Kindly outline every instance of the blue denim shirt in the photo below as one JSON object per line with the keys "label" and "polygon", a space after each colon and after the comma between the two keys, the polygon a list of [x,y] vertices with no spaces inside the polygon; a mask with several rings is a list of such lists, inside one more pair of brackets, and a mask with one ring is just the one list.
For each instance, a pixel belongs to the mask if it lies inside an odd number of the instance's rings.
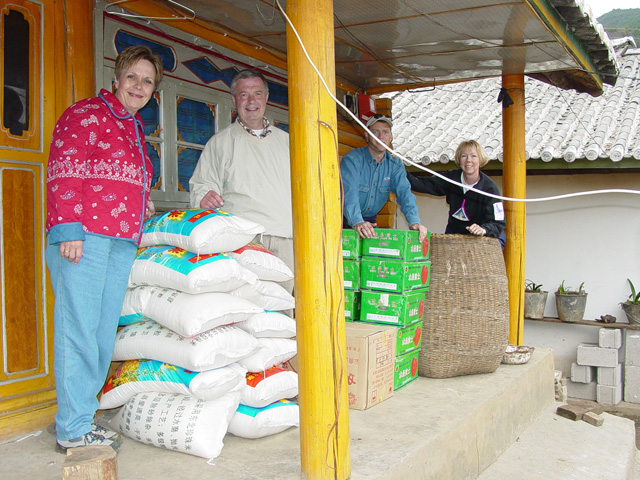
{"label": "blue denim shirt", "polygon": [[371,217],[376,215],[386,202],[390,191],[397,195],[397,201],[409,225],[420,222],[416,200],[406,176],[406,172],[403,164],[400,159],[393,157],[387,151],[381,163],[377,163],[370,153],[367,146],[351,151],[344,156],[340,166],[344,189],[344,215],[350,226],[364,221],[363,217]]}

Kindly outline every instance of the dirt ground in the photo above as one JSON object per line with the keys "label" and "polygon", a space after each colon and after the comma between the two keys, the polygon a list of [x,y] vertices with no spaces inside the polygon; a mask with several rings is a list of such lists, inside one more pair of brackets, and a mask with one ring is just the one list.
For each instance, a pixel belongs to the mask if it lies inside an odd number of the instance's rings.
{"label": "dirt ground", "polygon": [[613,406],[603,405],[593,401],[573,398],[569,398],[567,403],[573,405],[579,405],[592,411],[599,414],[603,412],[633,420],[635,424],[636,440],[636,448],[640,450],[640,404],[621,402],[618,404]]}

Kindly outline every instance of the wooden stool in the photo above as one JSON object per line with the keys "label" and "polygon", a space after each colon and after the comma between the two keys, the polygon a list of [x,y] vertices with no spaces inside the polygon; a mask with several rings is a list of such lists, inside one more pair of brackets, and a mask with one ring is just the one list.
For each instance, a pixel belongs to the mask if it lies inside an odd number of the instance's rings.
{"label": "wooden stool", "polygon": [[67,452],[67,456],[62,467],[62,480],[118,480],[116,453],[110,446],[87,446],[70,449]]}

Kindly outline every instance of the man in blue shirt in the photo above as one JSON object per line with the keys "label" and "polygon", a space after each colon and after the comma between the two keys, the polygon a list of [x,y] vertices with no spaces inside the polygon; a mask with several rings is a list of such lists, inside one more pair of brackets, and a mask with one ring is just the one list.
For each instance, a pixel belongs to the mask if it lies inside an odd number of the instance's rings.
{"label": "man in blue shirt", "polygon": [[376,114],[368,120],[366,125],[373,135],[364,134],[368,146],[353,150],[344,156],[340,166],[344,190],[344,223],[358,232],[362,238],[371,238],[375,237],[376,216],[387,201],[390,192],[397,194],[397,201],[411,229],[419,231],[420,242],[427,235],[428,229],[420,222],[416,200],[406,176],[406,171],[401,160],[392,156],[374,136],[388,147],[392,142],[392,119],[384,115]]}

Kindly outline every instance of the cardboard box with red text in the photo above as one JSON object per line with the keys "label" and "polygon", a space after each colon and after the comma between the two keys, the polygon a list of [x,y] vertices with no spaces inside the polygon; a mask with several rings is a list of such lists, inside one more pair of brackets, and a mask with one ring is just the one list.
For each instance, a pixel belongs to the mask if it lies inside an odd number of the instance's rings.
{"label": "cardboard box with red text", "polygon": [[418,375],[419,357],[420,350],[418,349],[400,355],[395,358],[394,385],[394,391],[404,387],[417,379]]}
{"label": "cardboard box with red text", "polygon": [[423,242],[419,242],[419,232],[415,231],[377,228],[375,231],[375,237],[362,239],[361,255],[366,256],[371,256],[392,258],[407,261],[423,261],[429,259],[430,253],[430,240],[431,232],[428,233]]}
{"label": "cardboard box with red text", "polygon": [[345,304],[344,309],[346,321],[358,321],[360,317],[361,303],[361,292],[357,290],[352,290],[344,289]]}
{"label": "cardboard box with red text", "polygon": [[393,395],[394,385],[394,372],[396,360],[395,352],[397,331],[396,327],[355,323],[347,323],[345,327],[346,335],[346,354],[349,407],[358,410],[365,410],[379,403]]}

